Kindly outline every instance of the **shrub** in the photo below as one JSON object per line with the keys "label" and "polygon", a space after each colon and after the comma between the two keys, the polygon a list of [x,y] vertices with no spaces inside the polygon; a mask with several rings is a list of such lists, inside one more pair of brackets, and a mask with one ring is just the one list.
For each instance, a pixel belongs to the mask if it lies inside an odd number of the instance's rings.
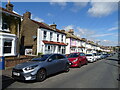
{"label": "shrub", "polygon": [[42,55],[44,53],[39,52],[41,53],[38,53],[38,56]]}

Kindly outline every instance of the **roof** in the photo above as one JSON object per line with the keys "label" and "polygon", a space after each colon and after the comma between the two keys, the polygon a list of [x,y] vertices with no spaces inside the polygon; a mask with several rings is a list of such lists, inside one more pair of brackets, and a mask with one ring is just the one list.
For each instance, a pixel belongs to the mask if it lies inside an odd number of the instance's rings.
{"label": "roof", "polygon": [[76,48],[78,46],[69,46],[72,48]]}
{"label": "roof", "polygon": [[32,20],[33,22],[37,24],[42,28],[48,29],[53,31],[58,32],[63,34],[67,34],[58,29],[55,30],[47,24],[42,22],[37,22],[39,21]]}
{"label": "roof", "polygon": [[44,45],[45,44],[49,44],[60,45],[67,46],[67,44],[62,42],[58,42],[48,41],[43,40]]}
{"label": "roof", "polygon": [[8,10],[4,8],[0,7],[0,10],[2,10],[2,12],[5,12],[18,17],[22,17],[22,16],[18,14]]}
{"label": "roof", "polygon": [[64,32],[67,34],[66,37],[67,38],[72,38],[78,40],[82,40],[80,38],[68,32]]}
{"label": "roof", "polygon": [[80,48],[84,48],[86,47],[80,46],[77,47]]}

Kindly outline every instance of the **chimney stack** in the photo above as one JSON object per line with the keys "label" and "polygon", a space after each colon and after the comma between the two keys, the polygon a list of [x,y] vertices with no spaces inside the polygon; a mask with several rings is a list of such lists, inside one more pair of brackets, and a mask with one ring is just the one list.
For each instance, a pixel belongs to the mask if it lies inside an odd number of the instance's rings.
{"label": "chimney stack", "polygon": [[57,26],[57,25],[53,23],[53,24],[49,26],[52,27],[55,31]]}
{"label": "chimney stack", "polygon": [[8,4],[6,4],[6,9],[10,11],[14,11],[13,10],[14,5],[10,3],[10,0],[8,0]]}
{"label": "chimney stack", "polygon": [[31,13],[27,11],[27,12],[23,14],[23,18],[26,19],[30,18],[28,19],[30,19],[31,17]]}
{"label": "chimney stack", "polygon": [[60,30],[63,32],[65,32],[65,30]]}
{"label": "chimney stack", "polygon": [[74,35],[74,29],[71,29],[67,32],[69,33],[73,35]]}

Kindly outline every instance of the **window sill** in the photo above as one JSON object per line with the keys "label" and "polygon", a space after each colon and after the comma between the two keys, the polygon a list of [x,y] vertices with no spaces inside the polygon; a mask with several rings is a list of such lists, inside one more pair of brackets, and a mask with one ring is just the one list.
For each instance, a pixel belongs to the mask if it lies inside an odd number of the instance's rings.
{"label": "window sill", "polygon": [[5,32],[10,32],[10,30],[3,29],[2,31],[0,28],[0,31]]}

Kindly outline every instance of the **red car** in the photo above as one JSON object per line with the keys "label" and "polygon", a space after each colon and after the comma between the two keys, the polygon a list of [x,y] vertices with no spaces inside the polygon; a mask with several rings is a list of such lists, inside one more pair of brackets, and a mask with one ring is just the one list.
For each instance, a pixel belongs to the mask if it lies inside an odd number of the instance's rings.
{"label": "red car", "polygon": [[87,59],[84,53],[78,52],[74,52],[76,53],[71,53],[68,55],[68,59],[71,63],[70,67],[81,67],[83,65],[88,63]]}

